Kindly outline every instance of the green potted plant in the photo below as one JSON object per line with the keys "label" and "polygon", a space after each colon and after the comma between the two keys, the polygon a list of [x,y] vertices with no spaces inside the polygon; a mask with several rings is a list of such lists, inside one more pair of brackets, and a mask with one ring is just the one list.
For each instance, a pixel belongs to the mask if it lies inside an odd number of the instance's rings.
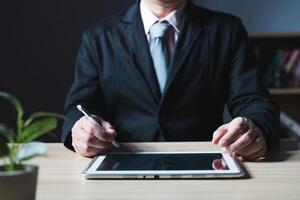
{"label": "green potted plant", "polygon": [[43,135],[48,133],[57,127],[57,119],[62,117],[60,114],[47,112],[37,112],[32,114],[24,121],[24,110],[19,100],[13,95],[0,91],[0,98],[4,98],[13,104],[17,113],[16,128],[9,128],[2,123],[0,123],[0,199],[10,200],[35,199],[36,189],[38,170],[38,166],[22,164],[23,162],[36,156],[45,154],[46,150],[46,146],[42,143],[33,142],[34,140]]}

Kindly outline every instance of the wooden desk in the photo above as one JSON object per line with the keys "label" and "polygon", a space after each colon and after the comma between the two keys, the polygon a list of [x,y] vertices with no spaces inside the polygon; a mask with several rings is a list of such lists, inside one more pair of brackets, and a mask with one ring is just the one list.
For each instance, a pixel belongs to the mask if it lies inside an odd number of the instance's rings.
{"label": "wooden desk", "polygon": [[[195,199],[200,200],[219,199],[221,200],[232,199],[242,200],[247,199],[252,200],[285,199],[283,200],[294,199],[300,200],[300,150],[293,150],[279,154],[287,159],[282,161],[278,160],[267,162],[257,162],[259,163],[247,162],[243,164],[251,177],[247,179],[231,180],[85,180],[80,174],[84,167],[89,163],[90,159],[84,158],[66,149],[60,144],[48,144],[48,153],[46,156],[37,158],[30,162],[40,165],[39,180],[37,194],[37,200],[52,199],[50,200],[67,199],[119,199],[137,200],[146,199],[155,199],[159,200],[166,199],[183,199],[188,200]],[[152,143],[126,144],[126,146],[140,150],[148,150],[155,151],[159,150],[166,151],[199,150],[219,150],[208,142],[204,143]],[[286,145],[290,148],[292,146]]]}

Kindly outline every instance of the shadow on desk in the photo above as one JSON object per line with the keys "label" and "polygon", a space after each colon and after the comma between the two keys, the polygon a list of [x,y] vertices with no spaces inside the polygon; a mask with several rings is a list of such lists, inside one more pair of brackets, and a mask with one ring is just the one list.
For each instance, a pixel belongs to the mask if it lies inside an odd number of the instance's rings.
{"label": "shadow on desk", "polygon": [[288,138],[285,138],[280,140],[280,142],[270,144],[267,152],[266,159],[261,161],[262,162],[280,162],[288,160],[294,153],[294,151],[298,150],[299,148],[299,143],[300,141],[298,137],[292,137]]}

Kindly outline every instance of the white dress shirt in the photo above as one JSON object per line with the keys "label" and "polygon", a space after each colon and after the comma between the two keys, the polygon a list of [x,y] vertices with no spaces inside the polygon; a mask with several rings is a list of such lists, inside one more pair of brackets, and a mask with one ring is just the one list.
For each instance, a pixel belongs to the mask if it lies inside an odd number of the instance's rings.
{"label": "white dress shirt", "polygon": [[172,59],[176,43],[178,39],[181,27],[182,16],[185,5],[184,3],[179,9],[173,11],[163,18],[159,18],[153,13],[148,8],[143,1],[141,1],[140,6],[141,17],[143,22],[145,33],[149,43],[151,39],[151,37],[149,31],[153,24],[157,22],[167,21],[172,27],[167,36],[168,46],[169,51],[170,55],[170,59]]}

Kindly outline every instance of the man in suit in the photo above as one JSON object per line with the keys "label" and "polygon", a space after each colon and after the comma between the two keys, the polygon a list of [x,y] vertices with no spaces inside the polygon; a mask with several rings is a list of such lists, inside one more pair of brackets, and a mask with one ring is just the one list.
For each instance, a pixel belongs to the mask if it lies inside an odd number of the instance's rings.
{"label": "man in suit", "polygon": [[[66,118],[64,124],[62,139],[64,145],[84,156],[90,157],[108,151],[112,146],[111,141],[115,139],[121,142],[179,141],[204,141],[211,140],[215,144],[220,146],[223,150],[246,159],[254,160],[263,156],[267,148],[267,144],[278,137],[276,130],[279,111],[258,77],[257,61],[249,43],[246,31],[238,18],[227,14],[211,11],[195,5],[191,0],[142,0],[137,2],[124,13],[102,20],[98,23],[84,32],[81,46],[76,63],[75,80],[66,100],[65,111]],[[81,104],[89,110],[103,127],[101,128],[92,123],[76,109],[76,104]],[[222,115],[225,104],[234,119],[227,124],[223,124]]]}

